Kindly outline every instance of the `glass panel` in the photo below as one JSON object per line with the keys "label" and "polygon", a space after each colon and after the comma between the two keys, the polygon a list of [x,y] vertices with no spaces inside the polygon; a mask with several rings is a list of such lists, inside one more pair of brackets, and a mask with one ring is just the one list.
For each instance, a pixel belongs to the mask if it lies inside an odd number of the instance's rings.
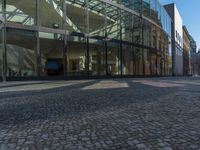
{"label": "glass panel", "polygon": [[150,17],[150,0],[143,0],[142,4],[144,5],[142,5],[143,11],[143,15],[147,17]]}
{"label": "glass panel", "polygon": [[63,48],[63,35],[54,33],[49,33],[41,32],[39,33],[40,43],[40,47],[41,63],[40,72],[41,76],[63,76],[64,61]]}
{"label": "glass panel", "polygon": [[152,43],[151,38],[151,24],[146,21],[143,21],[143,45],[151,47],[151,41]]}
{"label": "glass panel", "polygon": [[135,75],[139,76],[143,75],[143,64],[144,66],[143,61],[143,53],[142,48],[136,47],[134,47],[134,69]]}
{"label": "glass panel", "polygon": [[142,28],[141,23],[142,25],[142,20],[138,17],[134,16],[133,20],[134,18],[133,23],[134,21],[133,27],[133,42],[136,44],[142,44],[143,43],[142,32]]}
{"label": "glass panel", "polygon": [[161,72],[162,68],[161,68],[162,66],[161,61],[161,56],[159,52],[157,55],[157,75],[161,75]]}
{"label": "glass panel", "polygon": [[151,9],[150,8],[151,14],[151,19],[156,22],[157,22],[157,19],[158,13],[156,9],[156,6],[157,0],[150,0],[151,4],[150,3]]}
{"label": "glass panel", "polygon": [[121,19],[122,35],[122,39],[123,41],[127,41],[132,42],[132,38],[133,24],[133,16],[129,13],[125,12],[127,11],[122,11],[121,13],[122,17],[121,15],[122,19]]}
{"label": "glass panel", "polygon": [[[104,37],[105,35],[105,34],[106,16],[105,18],[106,14],[106,7],[105,3],[100,2],[96,0],[90,0],[89,5],[89,9],[88,13],[89,17],[88,19],[89,23],[88,29],[90,34],[90,36],[94,36],[99,37],[99,36]],[[109,19],[108,17],[107,19]]]}
{"label": "glass panel", "polygon": [[134,1],[133,7],[134,5],[134,10],[138,12],[138,13],[142,13],[142,0],[134,0],[133,3]]}
{"label": "glass panel", "polygon": [[157,21],[158,25],[162,26],[161,19],[161,4],[159,3],[157,3],[157,6],[156,6],[158,14],[158,20]]}
{"label": "glass panel", "polygon": [[105,48],[105,44],[104,42],[100,40],[90,39],[90,46],[89,44],[90,50],[90,57],[89,70],[91,75],[106,75],[106,61]]}
{"label": "glass panel", "polygon": [[119,42],[108,42],[107,47],[108,51],[107,49],[107,65],[108,75],[120,75],[121,73],[120,67],[121,63],[120,56],[120,47]]}
{"label": "glass panel", "polygon": [[152,51],[150,55],[151,55],[150,58],[151,66],[150,67],[151,71],[151,75],[157,75],[157,54],[156,53]]}
{"label": "glass panel", "polygon": [[150,75],[150,53],[148,49],[144,49],[144,55],[145,69],[145,74],[146,76]]}
{"label": "glass panel", "polygon": [[121,0],[110,0],[114,3],[118,3],[119,5],[120,1]]}
{"label": "glass panel", "polygon": [[73,36],[69,36],[68,39],[67,59],[67,67],[68,75],[71,76],[86,76],[88,73],[88,68],[87,57],[88,59],[86,39],[82,37]]}
{"label": "glass panel", "polygon": [[134,62],[133,57],[134,59],[133,52],[133,46],[129,45],[123,45],[122,54],[122,61],[123,75],[132,75],[134,74],[133,69]]}
{"label": "glass panel", "polygon": [[172,49],[171,42],[172,44],[171,39],[172,38],[168,38],[169,43],[168,46],[168,50],[167,54],[168,58],[167,57],[168,64],[167,62],[168,66],[168,72],[170,76],[172,73]]}
{"label": "glass panel", "polygon": [[64,15],[62,3],[63,3],[62,0],[39,0],[39,11],[40,17],[39,15],[40,20],[40,22],[39,20],[41,26],[51,28],[58,29],[62,29],[63,27],[63,15]]}
{"label": "glass panel", "polygon": [[32,31],[19,30],[13,29],[7,29],[7,72],[8,76],[25,76],[23,77],[30,76],[35,76],[36,74],[36,32]]}
{"label": "glass panel", "polygon": [[157,27],[154,25],[152,25],[151,30],[152,38],[152,42],[151,47],[156,48],[157,48],[157,36],[158,38],[157,33]]}
{"label": "glass panel", "polygon": [[87,5],[85,4],[85,0],[67,0],[65,1],[66,3],[66,8],[67,24],[67,30],[71,33],[75,32],[80,33],[86,33],[87,24],[86,19],[87,15],[87,11],[86,7]]}
{"label": "glass panel", "polygon": [[19,0],[21,1],[13,0],[6,0],[6,17],[7,21],[12,22],[13,22],[24,25],[32,26],[36,24],[36,0]]}
{"label": "glass panel", "polygon": [[122,0],[122,4],[126,7],[127,7],[133,10],[134,8],[134,1],[132,0]]}
{"label": "glass panel", "polygon": [[121,31],[120,33],[121,27],[121,22],[120,20],[121,16],[120,12],[121,10],[116,7],[115,7],[111,5],[107,5],[106,9],[107,13],[106,11],[107,16],[106,20],[107,22],[106,33],[108,38],[111,39],[120,39],[121,34],[120,36]]}

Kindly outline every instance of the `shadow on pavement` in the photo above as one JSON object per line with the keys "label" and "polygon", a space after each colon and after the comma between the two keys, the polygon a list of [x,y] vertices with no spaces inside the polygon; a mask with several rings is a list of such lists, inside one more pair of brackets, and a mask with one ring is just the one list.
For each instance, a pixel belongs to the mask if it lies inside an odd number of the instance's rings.
{"label": "shadow on pavement", "polygon": [[[91,113],[99,111],[108,111],[112,108],[118,109],[119,108],[125,108],[130,105],[136,103],[144,104],[150,102],[155,101],[159,98],[161,98],[166,95],[174,93],[179,89],[179,87],[165,88],[159,88],[132,82],[132,80],[123,80],[128,84],[129,88],[111,89],[89,90],[82,90],[82,88],[101,82],[103,80],[94,80],[84,83],[77,84],[69,86],[47,90],[25,92],[11,92],[5,93],[0,95],[0,125],[14,125],[21,124],[25,122],[29,121],[33,122],[39,120],[45,120],[54,118],[61,117],[65,118],[71,116],[81,115],[85,113]],[[120,81],[119,79],[114,81]]]}

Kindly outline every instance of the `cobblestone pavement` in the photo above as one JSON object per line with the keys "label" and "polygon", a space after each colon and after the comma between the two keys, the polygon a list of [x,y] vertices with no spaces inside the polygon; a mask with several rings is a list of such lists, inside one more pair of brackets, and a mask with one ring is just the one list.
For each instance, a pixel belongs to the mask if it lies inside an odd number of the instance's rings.
{"label": "cobblestone pavement", "polygon": [[45,150],[57,150],[61,149],[78,150],[90,149],[92,150],[101,149],[114,150],[118,149],[131,150],[200,150],[200,78],[150,78],[148,79],[122,79],[71,81],[33,82],[30,83],[0,84],[0,150],[23,150],[29,149],[34,150],[38,149]]}

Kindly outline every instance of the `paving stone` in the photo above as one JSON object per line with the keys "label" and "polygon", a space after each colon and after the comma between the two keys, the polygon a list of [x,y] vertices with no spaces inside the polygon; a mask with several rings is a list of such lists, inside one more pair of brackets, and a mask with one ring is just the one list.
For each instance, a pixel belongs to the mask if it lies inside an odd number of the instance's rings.
{"label": "paving stone", "polygon": [[174,150],[170,147],[165,147],[162,149],[167,150]]}
{"label": "paving stone", "polygon": [[[60,83],[61,87],[56,86],[57,88],[42,90],[27,91],[3,92],[0,95],[0,150],[21,149],[19,150],[34,149],[68,149],[72,150],[83,149],[111,149],[130,150],[134,149],[145,150],[171,150],[175,149],[179,150],[200,149],[200,130],[199,125],[200,117],[200,103],[199,99],[200,95],[199,89],[200,85],[200,78],[182,78],[159,78],[137,79],[120,79],[98,80],[89,80],[84,82],[76,81],[64,81]],[[61,86],[68,82],[73,84],[70,86]],[[120,87],[122,82],[128,87]],[[0,86],[0,91],[4,89]]]}

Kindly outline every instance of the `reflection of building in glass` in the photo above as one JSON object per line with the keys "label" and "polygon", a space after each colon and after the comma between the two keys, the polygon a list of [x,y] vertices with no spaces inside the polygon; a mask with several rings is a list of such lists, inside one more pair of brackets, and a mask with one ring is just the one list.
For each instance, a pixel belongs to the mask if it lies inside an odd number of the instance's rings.
{"label": "reflection of building in glass", "polygon": [[196,41],[192,38],[194,37],[190,36],[190,42],[191,54],[192,56],[196,54],[197,50],[197,46]]}
{"label": "reflection of building in glass", "polygon": [[198,52],[192,55],[192,61],[191,59],[192,63],[191,61],[192,65],[192,73],[194,76],[198,76],[196,75],[200,76],[200,49]]}
{"label": "reflection of building in glass", "polygon": [[183,27],[182,20],[182,19],[175,4],[173,3],[164,6],[170,16],[172,20],[172,59],[173,67],[172,71],[173,75],[183,75],[183,30],[182,25]]}
{"label": "reflection of building in glass", "polygon": [[190,35],[186,27],[187,26],[183,26],[183,74],[187,76],[187,75],[191,75],[191,59],[190,48],[191,50],[190,45]]}
{"label": "reflection of building in glass", "polygon": [[190,45],[191,51],[190,49],[191,55],[191,64],[192,68],[191,72],[192,70],[192,75],[200,75],[200,50],[198,53],[197,50],[197,46],[196,41],[192,38],[194,37],[190,36]]}
{"label": "reflection of building in glass", "polygon": [[[113,0],[111,1],[99,0],[19,0],[7,0],[5,5],[0,5],[1,7],[5,6],[5,9],[0,8],[1,16],[6,16],[6,25],[0,29],[6,34],[1,40],[1,44],[6,46],[6,54],[5,65],[3,65],[3,60],[1,56],[1,66],[4,66],[7,77],[50,76],[62,76],[66,77],[71,76],[104,76],[108,75],[113,76],[115,75],[120,76],[124,75],[141,76],[158,76],[171,75],[171,42],[170,38],[171,32],[171,20],[166,11],[157,0]],[[5,51],[1,48],[1,52]]]}

